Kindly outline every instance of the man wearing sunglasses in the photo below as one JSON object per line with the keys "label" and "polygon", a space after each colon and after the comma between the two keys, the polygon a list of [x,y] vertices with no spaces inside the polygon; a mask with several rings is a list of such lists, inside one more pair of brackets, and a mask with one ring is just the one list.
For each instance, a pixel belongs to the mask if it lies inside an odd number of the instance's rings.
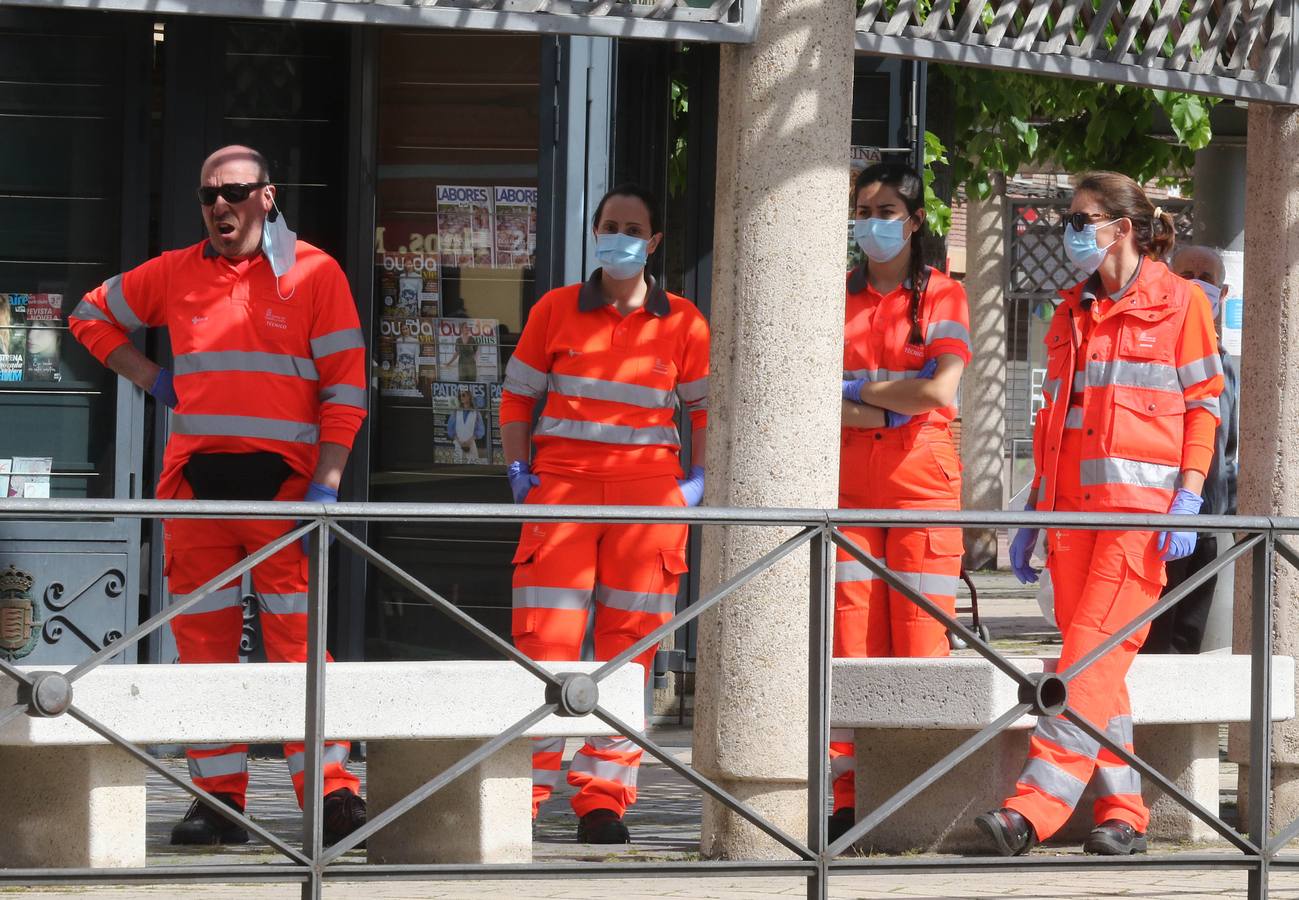
{"label": "man wearing sunglasses", "polygon": [[[172,409],[157,498],[334,502],[350,448],[366,412],[365,348],[354,301],[339,265],[319,248],[297,240],[279,213],[265,158],[250,147],[230,146],[216,151],[202,165],[197,194],[207,239],[187,248],[168,252],[109,280],[86,295],[70,316],[72,334],[100,361]],[[295,527],[290,520],[176,520],[164,521],[164,570],[172,596],[186,596]],[[294,540],[251,570],[258,603],[267,660],[298,663],[306,659],[307,563],[303,545]],[[236,662],[243,621],[238,578],[210,593],[171,621],[181,663]],[[362,825],[367,817],[357,778],[347,770],[348,742],[329,742],[324,753],[325,842],[334,843]],[[248,777],[245,744],[211,744],[186,750],[193,782],[234,809],[244,810]],[[171,834],[174,845],[246,843],[246,830],[196,802]],[[140,352],[127,335],[138,328],[167,326],[175,368],[165,369]],[[304,785],[304,745],[290,742],[284,750],[300,804]]]}

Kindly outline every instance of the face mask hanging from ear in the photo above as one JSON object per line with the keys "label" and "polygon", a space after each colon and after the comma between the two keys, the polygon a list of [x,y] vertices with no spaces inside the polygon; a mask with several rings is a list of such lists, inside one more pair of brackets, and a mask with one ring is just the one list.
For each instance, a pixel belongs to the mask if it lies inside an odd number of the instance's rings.
{"label": "face mask hanging from ear", "polygon": [[296,260],[296,233],[289,229],[278,207],[274,205],[264,221],[262,250],[278,280],[290,271]]}

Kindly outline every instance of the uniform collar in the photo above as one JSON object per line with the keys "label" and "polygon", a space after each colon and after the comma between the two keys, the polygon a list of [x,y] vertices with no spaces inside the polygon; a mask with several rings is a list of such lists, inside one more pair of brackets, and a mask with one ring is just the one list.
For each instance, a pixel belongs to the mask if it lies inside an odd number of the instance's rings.
{"label": "uniform collar", "polygon": [[[209,260],[220,260],[225,259],[213,246],[209,240],[204,240],[202,246],[202,258]],[[245,260],[238,261],[240,262],[251,262],[264,255],[259,251]],[[227,260],[230,264],[234,265],[238,262],[231,260]]]}
{"label": "uniform collar", "polygon": [[[1153,290],[1154,286],[1150,283],[1158,274],[1155,270],[1159,264],[1140,256],[1137,268],[1127,282],[1114,294],[1107,297],[1116,304],[1126,301],[1125,307],[1142,307],[1162,304],[1166,299],[1164,294]],[[1094,273],[1083,283],[1078,302],[1082,309],[1087,310],[1095,300],[1105,296],[1102,282],[1098,273]]]}
{"label": "uniform collar", "polygon": [[[579,290],[578,301],[579,310],[584,312],[596,310],[608,305],[601,290],[602,269],[597,268]],[[661,318],[666,317],[671,311],[670,303],[666,291],[658,285],[654,277],[646,271],[645,278],[648,288],[648,293],[643,307],[646,312]]]}
{"label": "uniform collar", "polygon": [[[870,288],[866,264],[862,263],[851,270],[848,277],[847,288],[848,292],[854,294],[864,292],[869,286]],[[926,290],[932,271],[931,267],[926,266],[923,271],[921,290]],[[912,279],[908,276],[899,286],[910,291],[912,287]]]}

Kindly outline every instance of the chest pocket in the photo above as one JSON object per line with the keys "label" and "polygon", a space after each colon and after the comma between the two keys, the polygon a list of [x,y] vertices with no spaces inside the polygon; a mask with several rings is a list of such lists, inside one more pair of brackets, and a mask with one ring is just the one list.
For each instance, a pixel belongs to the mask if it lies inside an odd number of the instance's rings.
{"label": "chest pocket", "polygon": [[1167,307],[1149,309],[1131,310],[1119,317],[1118,354],[1121,358],[1151,362],[1172,362],[1177,338],[1175,309]]}
{"label": "chest pocket", "polygon": [[251,295],[246,305],[251,336],[256,346],[310,357],[309,341],[308,299],[304,288],[289,285],[291,274],[280,280],[286,291],[284,300],[277,295],[277,286],[273,277],[268,277],[264,285],[260,280],[249,286]]}
{"label": "chest pocket", "polygon": [[1185,402],[1181,393],[1146,390],[1123,386],[1116,386],[1113,393],[1114,401],[1109,428],[1106,433],[1106,455],[1180,468],[1183,446],[1183,433]]}

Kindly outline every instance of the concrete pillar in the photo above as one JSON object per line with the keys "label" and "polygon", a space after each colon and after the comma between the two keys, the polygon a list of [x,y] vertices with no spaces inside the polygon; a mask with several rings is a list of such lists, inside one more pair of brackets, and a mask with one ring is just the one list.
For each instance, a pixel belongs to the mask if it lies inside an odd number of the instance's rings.
{"label": "concrete pillar", "polygon": [[[1007,403],[1005,292],[1007,273],[1006,220],[1009,210],[1005,195],[1004,178],[997,177],[994,192],[985,200],[971,199],[967,208],[967,270],[964,284],[969,301],[973,358],[963,374],[961,393],[961,456],[963,467],[962,508],[973,510],[1002,510],[1005,496],[1005,411]],[[994,529],[965,529],[965,566],[969,569],[995,568],[997,561],[997,533]]]}
{"label": "concrete pillar", "polygon": [[[1294,426],[1299,420],[1299,158],[1292,150],[1299,138],[1299,109],[1251,103],[1248,114],[1248,156],[1245,299],[1240,409],[1241,433],[1238,504],[1241,515],[1299,516],[1299,435]],[[1299,816],[1299,724],[1298,720],[1275,724],[1273,734],[1275,804],[1272,821],[1285,823]],[[1299,573],[1278,558],[1274,575],[1273,653],[1286,656],[1299,656]],[[1233,645],[1237,653],[1250,652],[1253,597],[1250,560],[1247,556],[1237,567]],[[1248,778],[1248,725],[1232,726],[1230,758],[1240,763],[1240,786],[1244,788]]]}
{"label": "concrete pillar", "polygon": [[[712,340],[707,504],[740,507],[835,507],[837,500],[847,198],[844,188],[850,145],[854,5],[840,0],[767,0],[755,44],[721,48]],[[794,835],[806,835],[808,555],[800,552],[734,594],[700,621],[694,759],[699,769]],[[705,592],[791,535],[790,529],[735,527],[704,530],[702,584]],[[790,855],[746,821],[705,797],[701,852],[710,857],[748,858]]]}

